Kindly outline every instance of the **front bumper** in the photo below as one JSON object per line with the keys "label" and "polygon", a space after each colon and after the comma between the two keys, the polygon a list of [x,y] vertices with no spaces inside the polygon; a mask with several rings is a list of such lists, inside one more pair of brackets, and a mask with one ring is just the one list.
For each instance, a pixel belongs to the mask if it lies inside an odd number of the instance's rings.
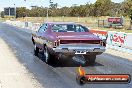
{"label": "front bumper", "polygon": [[102,53],[106,51],[104,50],[106,50],[104,46],[102,46],[99,44],[62,44],[58,46],[59,47],[53,48],[53,50],[54,52],[58,53],[69,54],[73,54],[71,55],[76,54],[84,54],[82,55],[91,54],[102,54]]}

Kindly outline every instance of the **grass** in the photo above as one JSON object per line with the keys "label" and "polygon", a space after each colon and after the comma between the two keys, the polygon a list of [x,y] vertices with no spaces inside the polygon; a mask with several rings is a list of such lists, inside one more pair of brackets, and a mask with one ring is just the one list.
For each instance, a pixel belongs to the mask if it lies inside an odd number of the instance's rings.
{"label": "grass", "polygon": [[[97,22],[98,19],[102,19],[103,18],[101,17],[78,17],[80,18],[76,17],[50,17],[49,16],[48,21],[51,21],[58,22],[56,21],[63,22],[61,21],[66,22],[72,22],[70,21],[74,22],[87,23],[93,23]],[[28,17],[26,18],[19,18],[16,20],[27,21],[25,20],[36,23],[39,22],[37,23],[42,23],[48,20],[47,19],[46,17]],[[106,18],[107,17],[103,17],[105,20]]]}
{"label": "grass", "polygon": [[5,20],[5,19],[0,17],[0,22],[6,21]]}
{"label": "grass", "polygon": [[[130,23],[130,19],[127,17],[125,17],[125,22],[124,20],[125,24],[125,27],[122,29],[107,28],[104,28],[98,27],[98,20],[107,20],[108,16],[103,16],[101,17],[50,17],[49,16],[48,21],[59,22],[75,22],[80,23],[86,26],[88,26],[92,28],[103,30],[113,31],[117,31],[129,33],[132,33],[132,30],[127,30],[129,27]],[[45,17],[29,17],[25,18],[17,18],[17,20],[22,21],[26,22],[25,21],[36,23],[43,23],[47,21],[47,18]]]}
{"label": "grass", "polygon": [[99,29],[108,31],[112,31],[123,32],[128,33],[132,33],[132,30],[120,29],[107,28],[97,28]]}

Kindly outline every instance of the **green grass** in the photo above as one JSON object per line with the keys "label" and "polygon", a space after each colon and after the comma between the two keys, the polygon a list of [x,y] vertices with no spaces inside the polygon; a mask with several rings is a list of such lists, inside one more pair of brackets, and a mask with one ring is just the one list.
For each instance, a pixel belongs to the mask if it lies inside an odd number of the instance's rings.
{"label": "green grass", "polygon": [[5,20],[5,19],[0,17],[0,22],[6,21]]}
{"label": "green grass", "polygon": [[120,29],[107,28],[97,28],[101,30],[112,31],[123,32],[128,33],[132,33],[132,30]]}
{"label": "green grass", "polygon": [[[125,17],[125,22],[124,20],[125,24],[124,23],[125,27],[123,29],[105,28],[98,27],[98,20],[107,20],[108,16],[103,16],[101,17],[78,17],[80,18],[76,17],[50,17],[49,16],[48,21],[53,22],[51,21],[56,22],[75,22],[80,23],[86,26],[90,26],[89,27],[102,30],[115,31],[121,32],[132,33],[132,30],[126,30],[129,28],[130,24],[130,19],[127,17]],[[47,19],[46,17],[28,17],[26,18],[18,18],[17,20],[23,21],[27,21],[35,23],[43,23],[48,20]]]}

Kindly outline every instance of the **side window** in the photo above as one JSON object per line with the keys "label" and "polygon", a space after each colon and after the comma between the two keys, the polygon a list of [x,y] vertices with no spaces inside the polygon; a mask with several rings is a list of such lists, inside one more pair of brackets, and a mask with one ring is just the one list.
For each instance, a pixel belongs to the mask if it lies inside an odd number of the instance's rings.
{"label": "side window", "polygon": [[48,27],[47,24],[44,24],[39,28],[38,32],[42,33],[46,31],[47,27]]}
{"label": "side window", "polygon": [[59,32],[57,31],[61,28],[57,25],[53,25],[52,28],[53,32]]}
{"label": "side window", "polygon": [[79,25],[77,26],[76,27],[76,32],[88,32],[88,29],[84,26]]}
{"label": "side window", "polygon": [[66,32],[66,25],[62,25],[58,24],[57,25],[53,25],[52,28],[53,32]]}

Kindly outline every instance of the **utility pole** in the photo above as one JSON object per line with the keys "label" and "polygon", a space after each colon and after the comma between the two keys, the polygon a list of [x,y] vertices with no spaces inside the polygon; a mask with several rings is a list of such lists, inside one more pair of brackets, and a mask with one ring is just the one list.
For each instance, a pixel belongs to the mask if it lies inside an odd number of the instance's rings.
{"label": "utility pole", "polygon": [[10,16],[10,6],[9,8],[9,18]]}
{"label": "utility pole", "polygon": [[16,7],[14,3],[14,7],[15,13],[14,12],[15,17],[15,21],[16,19]]}
{"label": "utility pole", "polygon": [[49,0],[49,4],[47,8],[47,14],[46,18],[47,16],[47,20],[48,22],[49,14],[49,9],[51,6],[51,4],[53,4],[52,0]]}
{"label": "utility pole", "polygon": [[[27,21],[27,11],[26,11],[25,12],[26,18],[26,23]],[[26,10],[26,4],[26,0],[24,0],[25,2],[25,10]]]}
{"label": "utility pole", "polygon": [[48,22],[49,13],[50,1],[52,0],[49,0],[49,4],[47,8],[47,13],[46,17],[47,17],[46,21]]}

